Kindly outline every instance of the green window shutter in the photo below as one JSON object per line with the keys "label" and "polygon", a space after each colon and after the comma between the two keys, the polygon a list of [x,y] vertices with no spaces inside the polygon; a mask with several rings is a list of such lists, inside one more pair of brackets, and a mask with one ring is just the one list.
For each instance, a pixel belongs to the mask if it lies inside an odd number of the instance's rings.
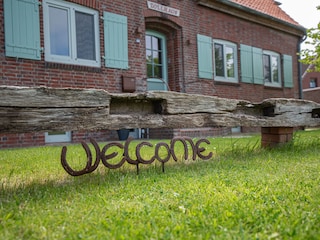
{"label": "green window shutter", "polygon": [[6,56],[39,60],[41,59],[40,35],[39,14],[39,2],[36,0],[4,0],[5,44]]}
{"label": "green window shutter", "polygon": [[288,55],[283,55],[283,60],[284,78],[284,87],[292,88],[293,86],[293,71],[292,60],[292,56]]}
{"label": "green window shutter", "polygon": [[198,55],[198,65],[199,77],[202,78],[209,79],[213,79],[213,56],[212,45],[212,41],[211,37],[203,36],[205,35],[199,35],[198,33],[197,37]]}
{"label": "green window shutter", "polygon": [[105,67],[124,69],[129,69],[128,52],[128,31],[127,18],[128,17],[108,12],[104,12],[104,34],[105,56]]}
{"label": "green window shutter", "polygon": [[263,62],[262,58],[263,52],[262,54],[262,49],[258,48],[252,47],[253,59],[253,82],[256,84],[264,84],[263,71]]}
{"label": "green window shutter", "polygon": [[241,44],[240,46],[240,50],[241,72],[241,81],[247,83],[253,83],[253,51],[251,46],[249,46]]}

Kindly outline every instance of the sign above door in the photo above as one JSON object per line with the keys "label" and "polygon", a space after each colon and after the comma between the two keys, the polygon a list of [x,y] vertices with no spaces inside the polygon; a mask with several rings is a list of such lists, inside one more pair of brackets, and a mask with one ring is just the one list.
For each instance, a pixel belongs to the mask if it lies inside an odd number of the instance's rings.
{"label": "sign above door", "polygon": [[180,16],[180,10],[178,9],[173,8],[163,5],[149,1],[147,1],[148,7],[149,9],[160,12],[164,13],[178,17]]}

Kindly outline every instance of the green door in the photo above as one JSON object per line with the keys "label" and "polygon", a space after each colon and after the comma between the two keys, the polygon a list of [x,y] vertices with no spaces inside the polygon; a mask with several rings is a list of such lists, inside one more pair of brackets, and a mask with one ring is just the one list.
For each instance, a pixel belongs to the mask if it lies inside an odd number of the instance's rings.
{"label": "green door", "polygon": [[167,69],[166,46],[166,40],[165,36],[159,33],[151,31],[147,31],[146,36],[146,53],[147,75],[147,90],[158,90],[167,91],[168,89]]}

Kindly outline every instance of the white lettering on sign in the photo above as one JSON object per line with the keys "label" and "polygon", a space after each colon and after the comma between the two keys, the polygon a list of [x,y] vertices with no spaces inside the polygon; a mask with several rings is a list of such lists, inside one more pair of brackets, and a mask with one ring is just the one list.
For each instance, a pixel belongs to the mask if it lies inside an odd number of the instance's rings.
{"label": "white lettering on sign", "polygon": [[175,16],[179,17],[180,15],[180,10],[178,9],[173,8],[163,5],[149,1],[147,1],[148,7],[150,9],[160,12]]}

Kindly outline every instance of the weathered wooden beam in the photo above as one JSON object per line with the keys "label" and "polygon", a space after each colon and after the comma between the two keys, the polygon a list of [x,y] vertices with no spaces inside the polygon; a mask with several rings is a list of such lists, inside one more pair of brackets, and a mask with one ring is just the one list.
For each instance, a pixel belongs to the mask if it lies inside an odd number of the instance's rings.
{"label": "weathered wooden beam", "polygon": [[41,131],[66,130],[89,130],[131,128],[175,128],[221,126],[282,127],[296,127],[305,126],[316,127],[320,126],[320,104],[309,101],[294,99],[268,99],[259,103],[254,103],[247,101],[192,94],[187,94],[175,92],[152,92],[117,94],[109,93],[103,90],[91,89],[50,88],[42,87],[31,88],[25,87],[0,86],[0,133],[17,133]]}

